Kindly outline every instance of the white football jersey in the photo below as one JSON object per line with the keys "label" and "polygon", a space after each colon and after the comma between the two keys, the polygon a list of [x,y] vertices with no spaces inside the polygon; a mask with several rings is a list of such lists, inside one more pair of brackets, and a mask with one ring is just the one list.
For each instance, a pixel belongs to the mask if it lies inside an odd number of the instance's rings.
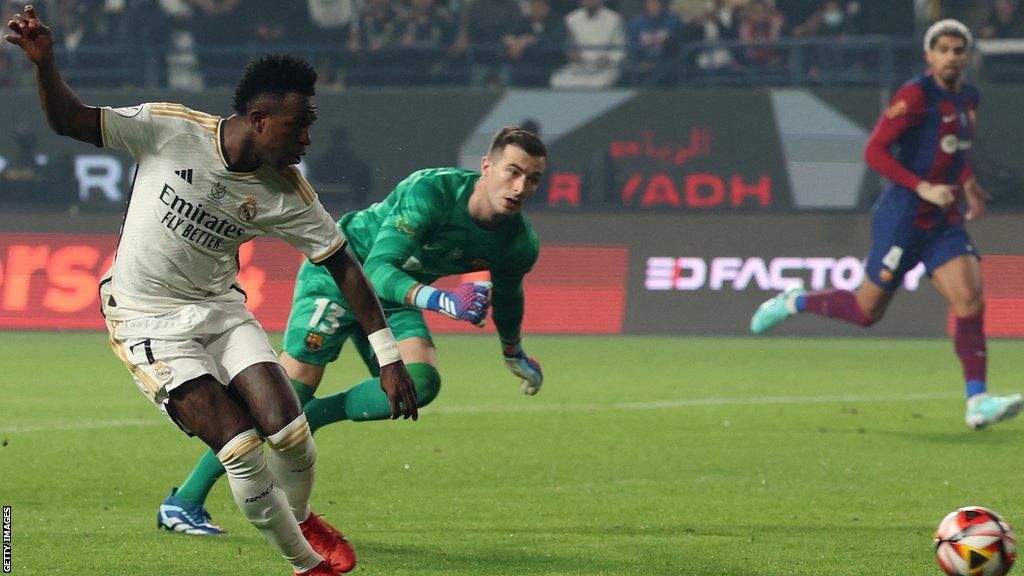
{"label": "white football jersey", "polygon": [[227,168],[223,146],[223,119],[170,103],[148,103],[133,107],[99,109],[103,147],[127,150],[138,164],[114,262],[104,278],[110,296],[102,303],[107,319],[121,320],[164,313],[179,306],[200,301],[236,301],[244,297],[234,284],[239,268],[238,247],[258,235],[280,236],[317,264],[341,249],[345,242],[337,226],[319,202],[310,185],[293,166],[280,171],[265,165],[252,172],[231,172]]}

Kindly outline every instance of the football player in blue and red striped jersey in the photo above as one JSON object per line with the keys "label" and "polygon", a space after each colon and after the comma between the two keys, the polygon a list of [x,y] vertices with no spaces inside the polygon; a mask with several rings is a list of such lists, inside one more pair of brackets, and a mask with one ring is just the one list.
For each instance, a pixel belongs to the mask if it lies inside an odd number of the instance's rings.
{"label": "football player in blue and red striped jersey", "polygon": [[[964,227],[964,220],[978,219],[985,213],[988,196],[976,179],[968,159],[974,133],[979,93],[964,77],[973,38],[966,26],[956,20],[943,20],[932,25],[925,36],[924,47],[928,71],[908,81],[895,94],[870,136],[865,152],[865,161],[890,181],[874,208],[871,249],[866,264],[866,278],[857,291],[833,290],[809,293],[800,288],[789,289],[761,305],[752,318],[750,330],[759,335],[791,315],[806,312],[867,327],[881,320],[905,274],[922,262],[937,289],[949,302],[955,315],[955,351],[962,364],[967,396],[966,423],[974,430],[1016,416],[1024,405],[1021,395],[996,396],[986,393],[986,344],[983,326],[984,302],[979,257]],[[898,144],[898,155],[890,150]]]}

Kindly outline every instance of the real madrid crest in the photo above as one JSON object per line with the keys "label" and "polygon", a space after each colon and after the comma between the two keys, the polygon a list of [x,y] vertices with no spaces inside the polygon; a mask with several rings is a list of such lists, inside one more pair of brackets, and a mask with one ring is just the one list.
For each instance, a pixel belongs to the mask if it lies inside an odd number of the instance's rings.
{"label": "real madrid crest", "polygon": [[158,379],[164,381],[170,379],[173,373],[172,368],[163,362],[158,362],[153,365],[153,370]]}
{"label": "real madrid crest", "polygon": [[257,200],[252,196],[248,196],[240,206],[238,210],[238,215],[240,219],[246,222],[253,222],[257,215]]}

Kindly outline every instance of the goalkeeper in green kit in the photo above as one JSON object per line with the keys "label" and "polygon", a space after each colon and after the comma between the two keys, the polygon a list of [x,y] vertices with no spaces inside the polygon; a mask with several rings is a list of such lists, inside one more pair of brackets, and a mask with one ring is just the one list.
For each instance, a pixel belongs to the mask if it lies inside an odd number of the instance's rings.
{"label": "goalkeeper in green kit", "polygon": [[[361,211],[347,214],[337,221],[351,251],[361,264],[380,298],[399,350],[415,384],[420,407],[434,400],[441,385],[434,346],[422,313],[424,309],[483,327],[490,307],[500,337],[505,364],[522,381],[525,394],[537,394],[543,382],[541,366],[522,350],[520,332],[524,309],[523,280],[539,256],[539,239],[520,209],[536,190],[546,169],[546,148],[537,136],[521,128],[509,127],[496,132],[478,173],[449,167],[417,171],[396,186],[384,200]],[[390,406],[377,378],[370,378],[339,394],[314,398],[327,364],[337,359],[345,340],[351,340],[375,376],[378,370],[371,345],[337,286],[323,269],[304,262],[299,272],[280,359],[289,375],[312,430],[343,420],[378,420],[390,417]],[[215,455],[206,453],[181,488],[173,490],[158,511],[158,526],[169,530],[192,534],[219,534],[223,530],[212,524],[203,504],[210,489],[224,470]],[[448,292],[429,286],[441,277],[489,269],[493,283],[466,283]]]}

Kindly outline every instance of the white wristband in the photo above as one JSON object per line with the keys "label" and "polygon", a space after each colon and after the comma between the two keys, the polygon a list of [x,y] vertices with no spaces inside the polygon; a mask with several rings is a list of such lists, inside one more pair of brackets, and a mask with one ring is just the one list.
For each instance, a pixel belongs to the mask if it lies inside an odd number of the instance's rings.
{"label": "white wristband", "polygon": [[391,330],[388,326],[368,335],[368,340],[376,355],[379,366],[383,366],[394,363],[401,360],[401,356]]}

